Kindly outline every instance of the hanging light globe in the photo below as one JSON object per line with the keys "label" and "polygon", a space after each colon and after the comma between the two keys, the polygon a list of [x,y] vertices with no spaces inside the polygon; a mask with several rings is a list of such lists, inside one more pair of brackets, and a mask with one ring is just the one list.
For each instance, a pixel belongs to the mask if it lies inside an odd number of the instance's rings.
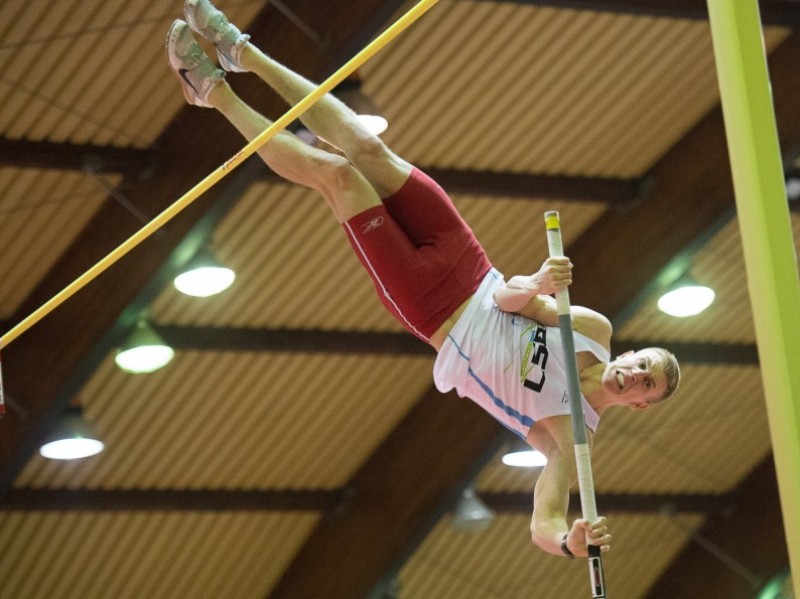
{"label": "hanging light globe", "polygon": [[183,272],[176,277],[173,282],[176,289],[185,294],[195,297],[208,297],[220,293],[232,285],[235,279],[235,273],[232,269],[222,266],[214,256],[208,251],[204,250],[191,260]]}
{"label": "hanging light globe", "polygon": [[695,315],[700,313],[710,306],[715,297],[714,291],[710,288],[702,285],[688,284],[676,288],[662,295],[658,302],[659,309],[672,316],[679,317],[685,317]]}

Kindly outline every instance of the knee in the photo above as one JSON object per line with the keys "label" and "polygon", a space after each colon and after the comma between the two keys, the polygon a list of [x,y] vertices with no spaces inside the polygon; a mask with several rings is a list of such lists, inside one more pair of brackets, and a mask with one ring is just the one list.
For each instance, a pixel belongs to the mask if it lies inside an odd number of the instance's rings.
{"label": "knee", "polygon": [[369,161],[386,161],[390,159],[391,155],[391,151],[380,138],[366,131],[359,131],[356,136],[355,142],[352,147],[347,150],[348,156],[353,162],[357,164]]}
{"label": "knee", "polygon": [[361,176],[347,158],[334,154],[328,154],[315,160],[312,169],[316,172],[322,187],[329,191],[338,192],[349,190],[357,186],[361,180]]}
{"label": "knee", "polygon": [[330,154],[326,157],[317,159],[314,166],[316,171],[315,177],[317,190],[323,195],[339,221],[344,222],[356,215],[380,203],[380,199],[372,186],[361,173],[346,158],[336,155]]}

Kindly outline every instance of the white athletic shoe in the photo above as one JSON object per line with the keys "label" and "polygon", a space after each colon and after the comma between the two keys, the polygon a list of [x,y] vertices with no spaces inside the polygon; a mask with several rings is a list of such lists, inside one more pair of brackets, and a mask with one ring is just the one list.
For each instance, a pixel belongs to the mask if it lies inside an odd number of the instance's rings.
{"label": "white athletic shoe", "polygon": [[221,69],[217,68],[208,56],[195,40],[186,22],[177,19],[170,28],[166,42],[166,48],[169,64],[180,80],[187,103],[205,107],[212,107],[207,99],[209,94],[224,78],[225,74]]}
{"label": "white athletic shoe", "polygon": [[226,71],[241,72],[248,71],[240,65],[241,51],[251,37],[246,34],[242,34],[240,30],[232,24],[222,12],[213,6],[209,0],[186,0],[184,7],[185,17],[191,28],[216,46],[218,57],[220,64]]}

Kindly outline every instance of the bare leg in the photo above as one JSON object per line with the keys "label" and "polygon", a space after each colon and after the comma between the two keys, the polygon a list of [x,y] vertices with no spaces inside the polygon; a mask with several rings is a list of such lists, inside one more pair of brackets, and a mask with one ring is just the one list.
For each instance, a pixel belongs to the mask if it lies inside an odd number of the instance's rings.
{"label": "bare leg", "polygon": [[[291,133],[282,130],[258,150],[259,155],[272,170],[290,181],[318,190],[326,199],[339,221],[343,222],[371,207],[380,204],[380,198],[371,184],[344,158],[307,145]],[[253,110],[236,95],[225,81],[221,81],[207,96],[208,103],[224,115],[246,139],[251,140],[265,130],[271,123],[267,118]]]}
{"label": "bare leg", "polygon": [[[381,203],[380,197],[369,181],[346,158],[305,144],[289,132],[280,131],[257,151],[262,159],[277,173],[288,180],[317,190],[324,196],[340,222],[345,222],[353,216]],[[166,44],[168,62],[181,84],[186,100],[191,104],[218,109],[248,140],[252,140],[271,125],[270,121],[245,104],[232,90],[224,79],[224,73],[216,67],[194,38],[187,23],[176,19],[169,29]],[[196,0],[186,4],[195,18],[202,13],[209,17],[214,9],[204,0]],[[228,24],[228,28],[238,39],[240,34]],[[223,15],[216,10],[217,25]],[[213,30],[205,32],[216,36]]]}
{"label": "bare leg", "polygon": [[[315,134],[343,151],[355,166],[375,188],[380,197],[387,197],[399,190],[408,178],[412,168],[410,164],[389,150],[381,140],[366,129],[349,108],[331,94],[327,94],[312,106],[299,118]],[[263,53],[255,46],[248,43],[242,50],[240,60],[241,65],[254,73],[267,83],[290,104],[294,105],[314,90],[316,85]]]}

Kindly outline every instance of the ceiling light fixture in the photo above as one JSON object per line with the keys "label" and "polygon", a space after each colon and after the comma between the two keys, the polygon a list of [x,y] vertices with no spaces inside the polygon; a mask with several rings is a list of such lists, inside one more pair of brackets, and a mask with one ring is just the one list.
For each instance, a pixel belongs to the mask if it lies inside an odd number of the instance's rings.
{"label": "ceiling light fixture", "polygon": [[711,305],[715,298],[715,292],[710,288],[684,278],[669,291],[661,296],[658,301],[658,306],[661,311],[675,317],[685,317],[699,314]]}
{"label": "ceiling light fixture", "polygon": [[39,450],[40,454],[44,457],[50,459],[67,460],[78,459],[91,456],[101,452],[104,448],[104,443],[100,441],[89,425],[84,419],[80,407],[70,407],[67,412],[52,431],[46,436]]}
{"label": "ceiling light fixture", "polygon": [[494,512],[487,507],[480,499],[471,487],[464,490],[455,510],[453,518],[453,527],[462,532],[479,532],[487,529],[490,525],[494,518]]}
{"label": "ceiling light fixture", "polygon": [[540,452],[524,444],[520,444],[514,446],[500,458],[503,464],[514,467],[527,468],[534,468],[543,467],[547,462],[546,456]]}
{"label": "ceiling light fixture", "polygon": [[187,265],[181,274],[175,277],[173,282],[176,289],[185,294],[195,297],[206,297],[220,293],[232,285],[235,279],[235,273],[232,269],[222,266],[213,254],[209,250],[205,249],[199,252]]}
{"label": "ceiling light fixture", "polygon": [[115,357],[115,361],[119,368],[128,373],[149,373],[159,369],[169,363],[174,356],[174,350],[169,346],[162,339],[143,319],[137,325],[135,329],[128,339],[118,351]]}

